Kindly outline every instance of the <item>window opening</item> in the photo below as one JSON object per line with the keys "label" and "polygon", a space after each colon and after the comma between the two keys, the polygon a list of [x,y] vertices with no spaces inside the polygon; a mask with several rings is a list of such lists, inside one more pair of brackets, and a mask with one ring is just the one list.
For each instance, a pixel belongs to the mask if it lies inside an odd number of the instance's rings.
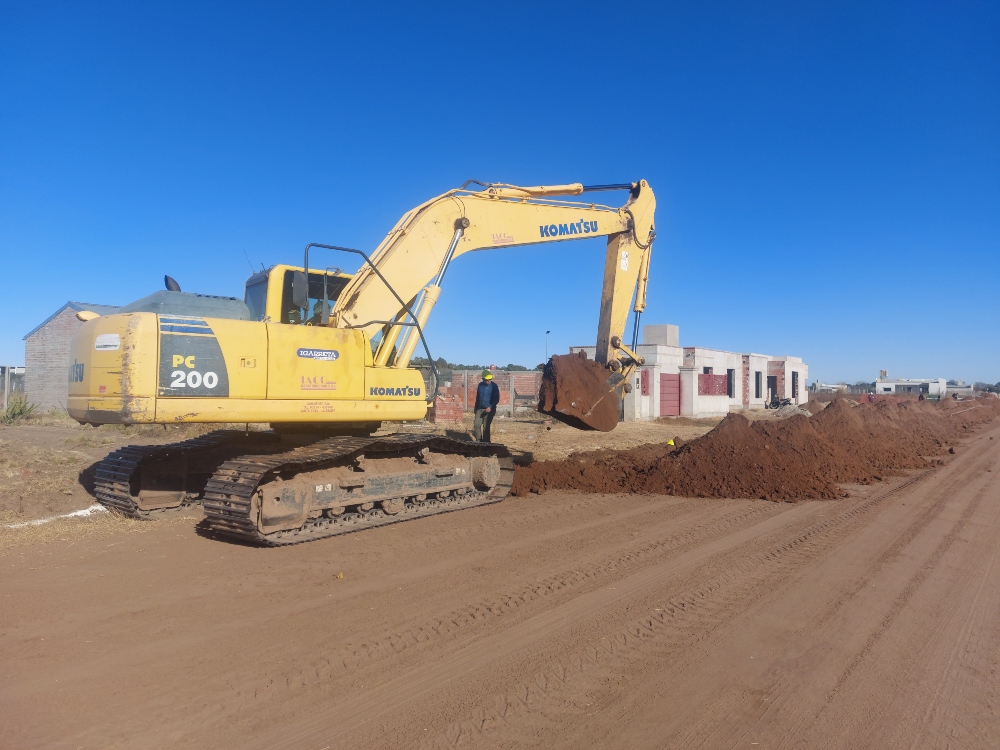
{"label": "window opening", "polygon": [[[325,281],[327,285],[328,309],[331,310],[339,295],[350,279],[326,274],[309,272],[308,277],[309,303],[306,313],[305,322],[312,325],[321,325],[324,291],[323,286]],[[282,295],[281,318],[281,323],[296,324],[303,323],[302,310],[294,306],[292,299],[292,288],[294,271],[288,270],[284,274]]]}
{"label": "window opening", "polygon": [[245,291],[245,302],[249,310],[251,316],[251,320],[261,321],[265,317],[267,292],[267,283],[266,279],[264,281],[247,287]]}

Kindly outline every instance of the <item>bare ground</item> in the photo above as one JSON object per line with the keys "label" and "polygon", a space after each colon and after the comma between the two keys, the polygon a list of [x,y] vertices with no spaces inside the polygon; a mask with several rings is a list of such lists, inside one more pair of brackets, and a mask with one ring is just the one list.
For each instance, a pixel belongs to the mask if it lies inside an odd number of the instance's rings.
{"label": "bare ground", "polygon": [[7,548],[0,558],[0,710],[2,747],[382,748],[387,747],[784,747],[995,747],[1000,745],[1000,565],[1000,426],[989,426],[962,444],[944,465],[882,484],[857,488],[843,501],[793,503],[552,493],[289,548],[255,549],[202,538],[190,518],[65,537]]}
{"label": "bare ground", "polygon": [[45,517],[82,509],[94,502],[91,467],[109,453],[124,445],[135,444],[158,444],[179,441],[214,429],[213,425],[195,425],[171,426],[168,430],[158,425],[124,427],[120,426],[84,427],[65,417],[46,415],[41,419],[13,426],[0,426],[0,525]]}
{"label": "bare ground", "polygon": [[[66,417],[46,415],[39,420],[11,427],[0,426],[0,549],[25,534],[13,535],[3,529],[6,525],[84,509],[93,503],[93,469],[108,453],[129,444],[161,444],[179,441],[216,429],[234,429],[243,425],[179,425],[165,429],[160,425],[83,427]],[[664,441],[676,436],[689,440],[706,433],[719,423],[718,419],[693,419],[679,418],[642,423],[622,423],[613,433],[583,432],[551,420],[528,416],[514,419],[505,418],[494,420],[492,439],[503,443],[522,461],[564,458],[574,451],[604,448],[631,448],[645,443]],[[398,431],[431,432],[456,435],[472,434],[471,415],[462,425],[417,423],[402,425],[387,425],[379,434]]]}

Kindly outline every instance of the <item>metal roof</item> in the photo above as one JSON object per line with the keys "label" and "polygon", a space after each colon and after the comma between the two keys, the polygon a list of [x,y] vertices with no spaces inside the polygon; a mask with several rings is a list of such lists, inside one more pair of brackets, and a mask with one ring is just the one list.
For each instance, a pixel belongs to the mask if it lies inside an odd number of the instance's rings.
{"label": "metal roof", "polygon": [[68,301],[59,308],[41,323],[24,336],[23,341],[27,339],[46,325],[68,308],[77,312],[85,310],[95,312],[101,315],[112,314],[121,308],[117,306],[103,305],[83,302]]}

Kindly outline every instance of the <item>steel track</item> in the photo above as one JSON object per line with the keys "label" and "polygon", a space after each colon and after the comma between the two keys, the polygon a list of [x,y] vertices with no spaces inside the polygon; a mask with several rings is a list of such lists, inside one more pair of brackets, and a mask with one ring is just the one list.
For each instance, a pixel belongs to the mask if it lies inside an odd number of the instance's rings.
{"label": "steel track", "polygon": [[[194,438],[167,445],[151,446],[127,446],[111,453],[97,466],[95,480],[95,493],[97,501],[108,509],[129,517],[139,519],[153,519],[177,510],[177,507],[153,510],[141,510],[133,499],[132,486],[142,467],[153,461],[179,457],[183,453],[196,452],[200,458],[207,452],[221,452],[220,461],[240,453],[257,449],[264,445],[277,443],[278,437],[272,433],[246,432],[235,430],[219,430]],[[190,497],[178,507],[183,507],[198,502],[198,497]]]}
{"label": "steel track", "polygon": [[[208,529],[216,534],[263,546],[280,546],[300,543],[433,515],[500,502],[508,493],[513,482],[514,464],[506,448],[498,444],[465,442],[437,436],[396,434],[382,437],[333,437],[282,454],[247,456],[225,461],[205,487],[204,504]],[[258,529],[253,495],[267,475],[287,471],[310,471],[346,461],[362,453],[367,457],[376,457],[380,454],[419,450],[424,447],[437,452],[465,455],[469,457],[494,456],[499,459],[501,471],[500,480],[493,490],[445,498],[429,498],[419,503],[407,499],[400,513],[390,515],[377,508],[366,512],[349,512],[337,517],[310,519],[299,529],[265,534]]]}

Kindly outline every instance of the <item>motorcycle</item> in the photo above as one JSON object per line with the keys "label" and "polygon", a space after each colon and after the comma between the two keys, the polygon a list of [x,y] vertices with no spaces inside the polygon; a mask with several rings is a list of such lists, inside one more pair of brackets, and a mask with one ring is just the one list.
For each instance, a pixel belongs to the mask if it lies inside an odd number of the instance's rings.
{"label": "motorcycle", "polygon": [[765,409],[778,409],[783,407],[792,405],[793,403],[792,399],[788,398],[779,398],[774,396],[769,403],[765,403]]}

